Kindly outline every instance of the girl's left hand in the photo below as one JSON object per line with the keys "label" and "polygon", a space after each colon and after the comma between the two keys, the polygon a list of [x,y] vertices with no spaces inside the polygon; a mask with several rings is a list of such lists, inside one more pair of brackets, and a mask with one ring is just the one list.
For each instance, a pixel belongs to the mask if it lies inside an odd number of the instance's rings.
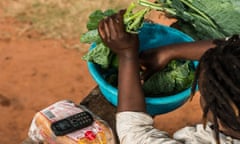
{"label": "girl's left hand", "polygon": [[126,10],[120,10],[118,13],[111,16],[101,21],[100,22],[98,26],[98,31],[101,38],[105,45],[108,47],[115,53],[119,56],[127,56],[132,53],[138,53],[139,44],[138,35],[126,32],[124,23],[123,16]]}

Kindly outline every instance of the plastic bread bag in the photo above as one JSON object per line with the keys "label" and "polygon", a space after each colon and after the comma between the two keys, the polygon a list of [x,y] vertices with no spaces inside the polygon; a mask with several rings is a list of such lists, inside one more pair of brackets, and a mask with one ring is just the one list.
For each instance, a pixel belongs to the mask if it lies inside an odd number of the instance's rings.
{"label": "plastic bread bag", "polygon": [[[112,130],[107,123],[87,109],[86,107],[81,105],[77,105],[72,102],[67,100],[63,100],[55,103],[40,111],[36,113],[33,119],[29,129],[28,135],[31,140],[38,143],[55,144],[115,144],[115,138]],[[62,136],[56,136],[53,131],[52,132],[51,125],[52,123],[84,111],[88,111],[93,117],[94,121],[91,125],[86,127],[67,134]]]}

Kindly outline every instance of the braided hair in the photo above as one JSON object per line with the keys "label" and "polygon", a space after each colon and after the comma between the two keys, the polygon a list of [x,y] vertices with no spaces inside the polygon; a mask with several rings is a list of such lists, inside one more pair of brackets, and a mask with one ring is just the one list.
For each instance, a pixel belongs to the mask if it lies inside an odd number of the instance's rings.
{"label": "braided hair", "polygon": [[239,115],[240,105],[240,47],[240,35],[233,35],[230,39],[223,41],[215,41],[216,46],[215,48],[211,48],[205,52],[199,61],[199,65],[196,70],[194,82],[193,82],[191,94],[193,95],[196,91],[197,83],[199,83],[199,89],[200,93],[206,104],[203,108],[203,122],[205,128],[206,126],[206,120],[208,112],[211,111],[213,115],[213,130],[214,128],[216,142],[219,144],[219,127],[218,123],[219,121],[226,126],[236,131],[240,131],[240,119]]}

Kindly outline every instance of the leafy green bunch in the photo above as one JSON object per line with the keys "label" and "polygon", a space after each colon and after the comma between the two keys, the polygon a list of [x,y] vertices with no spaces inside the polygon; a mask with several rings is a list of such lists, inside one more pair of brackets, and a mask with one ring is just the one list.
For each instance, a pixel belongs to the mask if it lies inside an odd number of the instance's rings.
{"label": "leafy green bunch", "polygon": [[[101,67],[105,69],[111,67],[109,66],[118,67],[118,61],[116,55],[112,53],[110,49],[103,44],[99,35],[97,28],[100,21],[106,17],[110,16],[116,13],[117,11],[118,10],[109,9],[105,11],[100,10],[96,10],[89,15],[89,19],[87,22],[87,27],[88,31],[80,36],[80,41],[83,43],[95,44],[94,48],[87,53],[83,56],[83,60],[90,61],[100,65]],[[137,5],[136,4],[132,2],[128,7],[124,15],[124,22],[126,29],[127,32],[132,33],[138,33],[139,28],[143,27],[142,26],[145,14],[149,11],[149,8],[136,9]]]}
{"label": "leafy green bunch", "polygon": [[138,3],[143,6],[149,7],[156,10],[164,12],[169,16],[178,19],[177,24],[181,31],[185,32],[191,36],[196,40],[203,39],[209,39],[224,38],[236,34],[240,34],[240,5],[239,0],[155,0],[155,2],[151,2],[147,0],[139,0]]}
{"label": "leafy green bunch", "polygon": [[192,83],[193,82],[195,69],[193,64],[191,61],[173,60],[163,69],[163,70],[156,73],[149,78],[143,85],[143,89],[145,94],[149,96],[154,97],[162,95],[162,96],[167,95],[172,95],[177,93],[190,87]]}
{"label": "leafy green bunch", "polygon": [[[97,30],[98,24],[102,19],[106,17],[116,13],[116,10],[109,9],[105,11],[97,10],[90,14],[87,24],[88,31],[81,36],[80,41],[84,43],[88,43],[92,45],[91,49],[82,57],[84,60],[92,62],[96,64],[101,67],[101,71],[104,76],[105,80],[117,88],[117,75],[118,61],[117,57],[109,48],[105,46],[100,37]],[[164,70],[157,73],[144,83],[143,88],[147,96],[158,96],[162,95],[162,96],[175,93],[183,90],[187,88],[191,85],[193,80],[194,68],[190,62],[191,61],[179,61],[175,60],[170,62]],[[142,27],[144,19],[145,14],[149,12],[150,8],[139,7],[135,3],[131,3],[128,7],[124,15],[123,20],[126,28],[126,32],[137,34],[139,29]]]}
{"label": "leafy green bunch", "polygon": [[107,68],[110,64],[111,59],[112,55],[110,49],[105,46],[102,41],[97,30],[99,22],[103,19],[116,13],[116,11],[112,9],[109,9],[105,11],[100,10],[96,10],[89,15],[88,20],[86,26],[88,30],[87,32],[81,35],[80,40],[82,43],[95,44],[95,48],[91,50],[81,58],[83,58],[83,60],[90,61],[96,63],[100,65],[104,68]]}

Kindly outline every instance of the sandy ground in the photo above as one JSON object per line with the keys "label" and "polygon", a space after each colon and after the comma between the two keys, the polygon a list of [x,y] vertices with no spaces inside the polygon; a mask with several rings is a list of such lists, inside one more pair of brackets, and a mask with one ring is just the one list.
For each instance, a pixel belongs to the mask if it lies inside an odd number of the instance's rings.
{"label": "sandy ground", "polygon": [[[62,46],[63,41],[57,40],[44,40],[38,39],[39,34],[32,32],[19,36],[19,31],[17,28],[23,24],[11,18],[2,18],[0,10],[0,117],[0,144],[20,144],[27,136],[28,128],[35,113],[53,103],[60,100],[68,99],[78,103],[96,86],[88,71],[85,61],[80,59],[84,52],[74,49],[67,49]],[[156,127],[169,132],[171,134],[176,130],[186,125],[191,125],[200,121],[201,114],[198,101],[199,96],[196,96],[192,102],[188,102],[180,108],[170,113],[158,116],[155,117]],[[71,40],[75,42],[79,40]]]}
{"label": "sandy ground", "polygon": [[0,31],[1,35],[0,42],[0,108],[0,138],[0,144],[19,144],[27,135],[29,125],[34,114],[45,107],[59,100],[68,99],[78,103],[87,95],[96,84],[90,77],[85,61],[81,60],[82,52],[80,52],[75,49],[69,49],[63,48],[60,41],[54,40],[37,40],[34,33],[21,37],[14,37],[17,35],[16,28],[19,23],[11,19],[1,19],[0,24]]}

